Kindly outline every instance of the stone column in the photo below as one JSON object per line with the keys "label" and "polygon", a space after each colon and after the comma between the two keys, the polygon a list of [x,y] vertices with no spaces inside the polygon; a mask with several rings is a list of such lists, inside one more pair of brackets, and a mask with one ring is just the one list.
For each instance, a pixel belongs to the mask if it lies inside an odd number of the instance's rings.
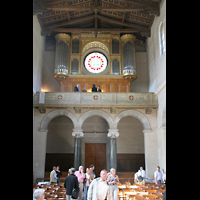
{"label": "stone column", "polygon": [[158,148],[159,164],[160,168],[166,170],[166,127],[164,126],[160,128],[157,131],[158,144]]}
{"label": "stone column", "polygon": [[110,168],[115,168],[117,174],[117,149],[116,138],[119,136],[118,129],[108,129],[108,131],[109,131],[107,136],[110,137]]}
{"label": "stone column", "polygon": [[75,137],[74,152],[74,167],[77,171],[78,169],[81,164],[81,137],[85,136],[84,135],[82,131],[82,129],[73,129],[72,137],[73,136]]}
{"label": "stone column", "polygon": [[156,169],[157,163],[159,163],[158,154],[158,148],[157,135],[157,131],[155,130],[149,130],[145,129],[143,130],[144,136],[145,154],[145,165],[146,177],[149,178],[153,179],[154,177],[154,173]]}
{"label": "stone column", "polygon": [[54,78],[55,78],[59,81],[65,80],[67,77],[68,73],[69,57],[69,53],[70,39],[71,37],[67,34],[63,33],[59,33],[55,35],[56,43],[55,61],[55,65]]}
{"label": "stone column", "polygon": [[33,165],[34,181],[36,181],[36,178],[41,178],[45,176],[45,166],[46,154],[46,150],[47,134],[48,130],[46,129],[41,130],[41,129],[38,130],[34,129],[33,134]]}
{"label": "stone column", "polygon": [[136,36],[132,34],[126,34],[122,36],[121,35],[122,51],[122,58],[123,78],[126,80],[130,82],[135,80],[137,77],[136,69],[135,52],[135,44]]}

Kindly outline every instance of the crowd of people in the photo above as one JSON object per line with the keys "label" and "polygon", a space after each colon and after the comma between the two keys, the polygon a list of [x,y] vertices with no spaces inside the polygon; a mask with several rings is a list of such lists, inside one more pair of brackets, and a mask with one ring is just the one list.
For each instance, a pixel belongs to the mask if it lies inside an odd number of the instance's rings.
{"label": "crowd of people", "polygon": [[[155,172],[154,173],[154,180],[156,184],[161,184],[166,183],[166,171],[165,173],[163,168],[161,171],[159,166],[157,166],[157,168]],[[143,171],[143,167],[140,167],[140,170],[134,174],[134,182],[137,183],[141,184],[145,184],[146,173],[144,169]]]}
{"label": "crowd of people", "polygon": [[[104,168],[100,173],[100,177],[96,178],[96,175],[94,171],[95,166],[90,164],[90,168],[86,168],[86,174],[83,170],[83,166],[79,166],[79,169],[76,171],[73,167],[69,169],[68,174],[64,182],[64,186],[66,189],[66,196],[67,200],[72,200],[72,192],[75,188],[79,192],[77,200],[81,200],[84,192],[84,200],[118,200],[118,188],[119,178],[116,174],[116,170],[113,168],[111,168],[109,173]],[[154,179],[156,184],[166,183],[166,174],[163,168],[161,171],[158,165],[154,175]],[[62,174],[58,166],[56,167],[54,166],[50,174],[50,182],[60,184],[60,177]],[[146,173],[141,166],[137,173],[135,173],[134,178],[134,182],[141,184],[145,184]],[[40,200],[44,199],[44,189],[36,189],[36,182],[33,185],[33,199]]]}
{"label": "crowd of people", "polygon": [[[101,92],[101,90],[100,86],[96,87],[94,83],[93,85],[92,90],[92,92]],[[74,89],[74,92],[80,92],[79,88],[79,84],[77,84]],[[83,92],[87,92],[86,87],[83,87],[85,88],[81,91]],[[98,91],[97,89],[98,87]]]}

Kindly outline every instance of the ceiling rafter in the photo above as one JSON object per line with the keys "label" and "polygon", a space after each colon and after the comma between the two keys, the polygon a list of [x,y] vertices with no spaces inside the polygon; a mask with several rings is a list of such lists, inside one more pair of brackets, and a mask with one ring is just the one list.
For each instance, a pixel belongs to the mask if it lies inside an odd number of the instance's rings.
{"label": "ceiling rafter", "polygon": [[[157,8],[143,7],[138,7],[134,8],[130,7],[125,7],[119,8],[114,6],[112,7],[93,6],[83,6],[77,5],[73,5],[71,6],[47,6],[46,5],[45,10],[50,11],[70,11],[68,12],[75,11],[79,11],[90,10],[94,11],[96,8],[98,11],[105,10],[109,10],[122,12],[127,11],[140,11],[144,10],[155,11],[159,10]],[[40,6],[34,8],[35,10],[44,9],[44,7]]]}
{"label": "ceiling rafter", "polygon": [[93,19],[94,19],[95,16],[93,15],[89,15],[91,16],[81,17],[80,18],[68,21],[65,21],[57,24],[53,24],[47,27],[49,28],[60,27],[70,25],[77,23],[83,22],[86,21]]}
{"label": "ceiling rafter", "polygon": [[119,25],[125,26],[128,27],[126,26],[133,28],[135,28],[139,30],[145,31],[149,31],[151,29],[144,27],[143,27],[139,25],[131,23],[126,22],[122,22],[118,20],[112,19],[111,18],[99,15],[97,15],[98,18],[104,21],[107,21],[109,23],[113,23]]}
{"label": "ceiling rafter", "polygon": [[160,4],[161,0],[111,0],[107,1],[101,0],[84,0],[80,2],[80,0],[53,0],[49,1],[33,0],[33,14],[37,14],[40,25],[43,33],[48,32],[93,32],[96,34],[101,32],[105,32],[130,33],[134,33],[140,37],[149,37],[152,24],[155,16],[159,16],[160,12]]}

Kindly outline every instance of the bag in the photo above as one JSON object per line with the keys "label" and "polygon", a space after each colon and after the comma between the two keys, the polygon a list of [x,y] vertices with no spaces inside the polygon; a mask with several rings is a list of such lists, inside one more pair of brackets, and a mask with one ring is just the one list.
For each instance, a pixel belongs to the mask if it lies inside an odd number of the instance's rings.
{"label": "bag", "polygon": [[73,199],[77,199],[79,195],[79,188],[74,188],[72,191],[71,198]]}
{"label": "bag", "polygon": [[83,180],[83,185],[85,185],[87,180],[85,177]]}
{"label": "bag", "polygon": [[142,176],[139,176],[138,179],[140,182],[144,179],[143,178]]}

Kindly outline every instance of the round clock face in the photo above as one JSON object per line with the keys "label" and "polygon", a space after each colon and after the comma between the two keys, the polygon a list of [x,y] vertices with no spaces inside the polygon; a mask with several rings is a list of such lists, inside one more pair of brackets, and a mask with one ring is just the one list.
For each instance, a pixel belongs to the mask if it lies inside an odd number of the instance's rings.
{"label": "round clock face", "polygon": [[105,70],[107,66],[107,58],[101,53],[97,52],[93,52],[93,53],[88,54],[85,58],[84,64],[86,69],[90,72],[93,73],[99,73]]}

